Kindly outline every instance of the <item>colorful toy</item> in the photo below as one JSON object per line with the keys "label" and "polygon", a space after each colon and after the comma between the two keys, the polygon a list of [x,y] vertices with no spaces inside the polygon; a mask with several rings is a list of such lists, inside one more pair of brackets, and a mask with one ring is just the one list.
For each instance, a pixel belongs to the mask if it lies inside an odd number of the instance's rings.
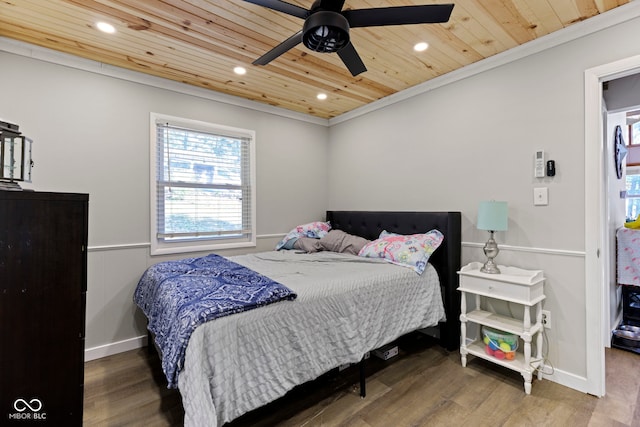
{"label": "colorful toy", "polygon": [[483,337],[483,341],[485,344],[485,352],[489,355],[501,360],[514,360],[516,351],[518,346],[518,336],[516,335],[496,330],[483,326],[482,331]]}
{"label": "colorful toy", "polygon": [[486,353],[491,356],[494,356],[494,350],[491,349],[489,345],[486,345],[485,348]]}

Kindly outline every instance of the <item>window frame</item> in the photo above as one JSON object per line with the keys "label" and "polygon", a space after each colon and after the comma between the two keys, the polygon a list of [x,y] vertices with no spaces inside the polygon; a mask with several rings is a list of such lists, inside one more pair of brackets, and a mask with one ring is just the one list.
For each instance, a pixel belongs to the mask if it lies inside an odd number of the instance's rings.
{"label": "window frame", "polygon": [[[226,249],[256,247],[256,183],[255,150],[255,131],[251,130],[238,128],[196,120],[151,112],[150,117],[150,241],[150,251],[152,256]],[[158,167],[164,163],[158,161],[157,134],[157,121],[165,122],[188,129],[232,137],[245,138],[249,139],[248,162],[249,185],[250,191],[248,211],[249,222],[246,235],[242,237],[219,238],[186,240],[168,242],[158,237],[158,198],[157,187]]]}
{"label": "window frame", "polygon": [[635,146],[639,146],[640,144],[640,139],[639,137],[637,141],[633,136],[634,136],[634,127],[640,127],[640,121],[639,121],[632,124],[628,125],[628,142],[629,140],[628,146],[632,147]]}

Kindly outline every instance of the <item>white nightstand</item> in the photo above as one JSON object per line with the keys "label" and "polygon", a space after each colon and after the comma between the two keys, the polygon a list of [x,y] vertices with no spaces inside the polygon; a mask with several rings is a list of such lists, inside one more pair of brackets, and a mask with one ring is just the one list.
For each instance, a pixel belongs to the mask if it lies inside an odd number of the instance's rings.
{"label": "white nightstand", "polygon": [[[530,394],[533,373],[537,370],[538,379],[542,379],[543,362],[542,357],[543,338],[542,333],[542,303],[545,298],[543,286],[544,281],[543,272],[539,270],[525,270],[513,267],[499,266],[502,274],[489,274],[480,272],[483,263],[473,262],[463,267],[458,273],[460,277],[460,285],[458,289],[461,293],[461,345],[460,349],[462,366],[466,366],[468,353],[521,373],[525,381],[524,386],[526,394]],[[523,353],[517,352],[514,360],[502,360],[487,354],[480,330],[476,339],[467,343],[466,322],[472,322],[519,336],[524,342]],[[524,309],[523,320],[497,314],[481,309],[481,301],[483,297],[506,301],[522,305]],[[475,308],[467,313],[466,294],[475,294]],[[536,338],[536,357],[531,359],[531,341]],[[531,307],[535,307],[535,323],[531,321]]]}

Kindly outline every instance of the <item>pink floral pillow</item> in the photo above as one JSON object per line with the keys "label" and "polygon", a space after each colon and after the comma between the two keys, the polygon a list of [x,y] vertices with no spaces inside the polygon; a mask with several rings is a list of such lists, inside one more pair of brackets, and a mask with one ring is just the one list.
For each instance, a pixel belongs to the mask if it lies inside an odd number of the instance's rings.
{"label": "pink floral pillow", "polygon": [[318,221],[300,225],[293,229],[277,244],[275,249],[279,250],[284,248],[288,249],[292,249],[295,242],[298,238],[303,237],[314,238],[319,239],[325,236],[331,228],[330,222],[320,222]]}
{"label": "pink floral pillow", "polygon": [[422,274],[432,253],[438,248],[443,241],[444,237],[440,231],[434,229],[424,234],[404,235],[399,235],[382,231],[380,238],[369,243],[362,248],[358,254],[360,256],[374,258],[382,258],[391,263],[411,268],[419,274]]}

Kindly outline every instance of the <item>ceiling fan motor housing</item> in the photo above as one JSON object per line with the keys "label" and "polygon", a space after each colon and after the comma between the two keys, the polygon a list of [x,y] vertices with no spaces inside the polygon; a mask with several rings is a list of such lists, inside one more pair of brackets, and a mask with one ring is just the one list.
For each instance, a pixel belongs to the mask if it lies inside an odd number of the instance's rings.
{"label": "ceiling fan motor housing", "polygon": [[318,11],[311,14],[305,21],[303,27],[303,44],[308,48],[313,51],[330,53],[338,51],[349,43],[349,24],[346,18],[340,13],[331,11]]}

